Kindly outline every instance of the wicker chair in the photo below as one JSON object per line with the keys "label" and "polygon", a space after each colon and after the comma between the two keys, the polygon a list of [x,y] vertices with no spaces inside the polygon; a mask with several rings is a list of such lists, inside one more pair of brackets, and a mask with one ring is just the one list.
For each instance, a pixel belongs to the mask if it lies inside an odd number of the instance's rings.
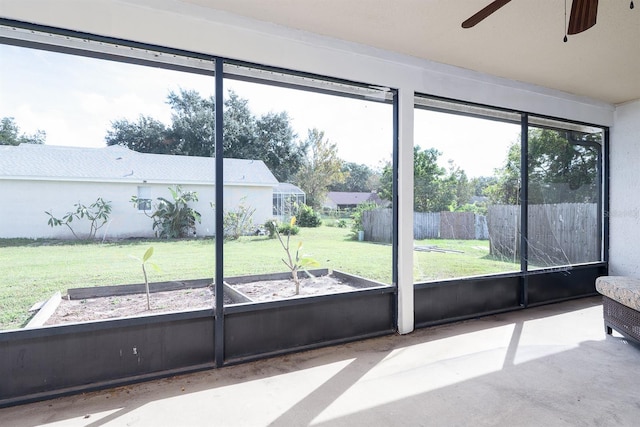
{"label": "wicker chair", "polygon": [[632,340],[640,344],[640,279],[621,276],[603,276],[596,279],[596,288],[603,296],[603,309],[605,332],[610,335],[615,330],[627,338]]}

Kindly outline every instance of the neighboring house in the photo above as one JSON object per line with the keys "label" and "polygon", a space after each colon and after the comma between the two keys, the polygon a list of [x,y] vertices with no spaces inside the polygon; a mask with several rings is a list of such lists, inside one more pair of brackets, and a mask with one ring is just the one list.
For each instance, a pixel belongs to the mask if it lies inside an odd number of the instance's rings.
{"label": "neighboring house", "polygon": [[[214,183],[215,159],[211,158],[138,153],[122,146],[111,146],[100,148],[82,148],[26,144],[15,146],[0,146],[0,187],[2,191],[2,202],[0,206],[0,238],[71,238],[71,233],[65,226],[49,227],[45,210],[60,218],[74,207],[74,203],[91,204],[99,197],[111,202],[112,210],[109,222],[98,233],[98,238],[153,237],[152,221],[143,210],[156,202],[157,196],[172,200],[168,188],[179,184],[185,191],[196,191],[199,199],[192,207],[201,213],[203,219],[196,229],[196,236],[209,236],[215,234],[214,209],[211,204],[215,199]],[[273,189],[279,182],[261,160],[224,159],[224,211],[235,209],[240,202],[255,209],[254,222],[257,226],[272,216],[272,203]],[[88,231],[88,222],[72,223],[77,232],[86,235]],[[132,196],[151,201],[134,206],[130,201]]]}
{"label": "neighboring house", "polygon": [[328,192],[324,203],[323,204],[323,208],[334,209],[349,209],[354,208],[363,203],[375,203],[380,206],[382,206],[386,203],[374,192]]}

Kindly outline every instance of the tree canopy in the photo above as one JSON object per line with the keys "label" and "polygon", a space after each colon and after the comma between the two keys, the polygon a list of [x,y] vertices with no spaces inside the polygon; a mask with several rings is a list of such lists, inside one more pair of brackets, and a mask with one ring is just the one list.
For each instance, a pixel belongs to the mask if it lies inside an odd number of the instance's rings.
{"label": "tree canopy", "polygon": [[[598,194],[596,190],[598,179],[599,135],[561,130],[534,128],[528,132],[529,181],[528,202],[532,204],[571,202],[580,203],[595,202]],[[497,182],[489,186],[486,192],[492,203],[519,204],[520,174],[520,143],[515,143],[510,146],[503,166],[496,171]]]}
{"label": "tree canopy", "polygon": [[344,162],[341,171],[344,177],[344,181],[334,183],[329,186],[329,191],[348,192],[371,192],[378,187],[380,177],[378,173],[368,166],[364,164],[360,164],[352,162]]}
{"label": "tree canopy", "polygon": [[337,145],[328,141],[324,137],[324,132],[314,129],[308,130],[308,136],[305,143],[308,147],[307,153],[304,159],[301,167],[295,179],[296,183],[306,194],[307,205],[317,208],[321,206],[326,196],[329,186],[344,181],[344,174],[342,171],[342,161],[337,154]]}
{"label": "tree canopy", "polygon": [[0,121],[0,145],[11,145],[16,146],[22,143],[33,144],[44,144],[46,139],[46,132],[42,130],[38,130],[35,134],[29,135],[24,133],[20,133],[20,129],[13,117],[3,117]]}
{"label": "tree canopy", "polygon": [[[455,210],[456,208],[467,204],[473,194],[473,188],[464,171],[455,165],[454,161],[449,161],[449,170],[438,165],[438,160],[442,153],[435,148],[423,149],[416,145],[414,149],[414,211],[419,212],[435,212]],[[392,164],[387,164],[383,171],[381,181],[380,196],[385,199],[391,200],[392,192]]]}
{"label": "tree canopy", "polygon": [[[136,151],[150,153],[211,157],[215,155],[215,97],[204,98],[196,91],[181,89],[177,92],[171,91],[167,97],[167,102],[172,111],[171,125],[166,125],[152,117],[141,115],[136,122],[123,119],[113,121],[111,129],[107,131],[106,139],[107,145],[122,145]],[[224,102],[223,152],[225,157],[262,160],[280,182],[291,180],[300,168],[306,147],[304,143],[300,143],[290,124],[290,119],[286,112],[270,113],[257,117],[250,111],[247,100],[240,97],[231,90]]]}

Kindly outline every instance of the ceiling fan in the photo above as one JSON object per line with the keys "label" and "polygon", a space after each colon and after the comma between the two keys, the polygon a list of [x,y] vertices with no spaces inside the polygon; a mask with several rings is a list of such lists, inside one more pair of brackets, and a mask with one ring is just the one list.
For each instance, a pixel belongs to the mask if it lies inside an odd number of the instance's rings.
{"label": "ceiling fan", "polygon": [[[598,5],[598,0],[573,0],[567,32],[567,34],[572,35],[580,33],[590,28],[596,24],[597,9]],[[462,23],[462,28],[471,28],[486,18],[511,1],[512,0],[495,0]],[[631,0],[629,8],[634,9],[634,4]]]}

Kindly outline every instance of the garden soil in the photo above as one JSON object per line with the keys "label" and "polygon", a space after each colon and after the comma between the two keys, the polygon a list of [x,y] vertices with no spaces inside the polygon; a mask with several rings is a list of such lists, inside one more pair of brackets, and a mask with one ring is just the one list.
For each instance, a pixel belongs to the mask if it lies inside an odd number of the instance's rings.
{"label": "garden soil", "polygon": [[[150,296],[151,310],[147,310],[146,294],[139,294],[70,300],[64,296],[57,309],[45,324],[50,325],[66,323],[111,319],[134,316],[149,315],[178,311],[209,308],[214,306],[214,293],[212,287],[206,287],[153,293]],[[300,295],[295,295],[295,283],[291,280],[271,280],[232,285],[237,290],[256,302],[293,298],[352,291],[354,287],[332,276],[328,275],[310,278],[300,278]],[[225,304],[233,304],[232,300],[225,295]]]}

